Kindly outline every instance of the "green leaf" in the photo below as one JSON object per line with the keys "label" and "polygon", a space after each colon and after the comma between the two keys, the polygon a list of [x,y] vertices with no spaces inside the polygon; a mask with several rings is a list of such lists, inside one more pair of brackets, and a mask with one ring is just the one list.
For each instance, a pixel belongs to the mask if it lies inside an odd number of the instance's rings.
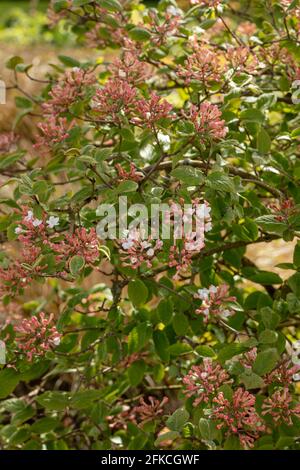
{"label": "green leaf", "polygon": [[70,405],[70,401],[71,397],[70,396],[67,392],[49,391],[39,395],[36,399],[37,403],[44,407],[45,408],[51,410],[60,411],[65,410],[68,405]]}
{"label": "green leaf", "polygon": [[163,442],[168,441],[172,441],[181,435],[176,431],[168,431],[170,432],[166,432],[159,435],[155,441],[155,446],[157,446]]}
{"label": "green leaf", "polygon": [[260,123],[260,124],[264,122],[264,116],[262,112],[256,109],[252,108],[250,109],[248,109],[241,112],[240,116],[241,120],[248,122]]}
{"label": "green leaf", "polygon": [[19,56],[12,56],[6,63],[6,67],[11,70],[14,70],[18,64],[22,63],[25,61]]}
{"label": "green leaf", "polygon": [[258,375],[254,373],[251,370],[247,370],[239,376],[239,378],[240,382],[244,384],[247,390],[252,389],[262,388],[264,386],[264,382],[262,378]]}
{"label": "green leaf", "polygon": [[[254,273],[249,275],[245,275],[245,277],[253,282],[264,285],[281,284],[283,282],[281,278],[278,274],[272,272],[266,271],[258,271]],[[244,275],[245,271],[243,271]]]}
{"label": "green leaf", "polygon": [[156,352],[160,358],[164,361],[169,361],[170,354],[169,351],[169,342],[167,337],[164,331],[156,330],[158,331],[154,331],[153,335],[153,339],[155,347]]}
{"label": "green leaf", "polygon": [[201,184],[204,180],[204,176],[202,172],[199,170],[195,168],[188,166],[180,166],[172,170],[171,175],[173,177],[189,185],[189,186],[193,185],[197,185]]}
{"label": "green leaf", "polygon": [[263,323],[266,329],[271,329],[271,330],[276,328],[280,322],[280,316],[269,307],[263,307],[260,311]]}
{"label": "green leaf", "polygon": [[210,346],[205,345],[201,345],[196,347],[196,351],[200,356],[205,357],[216,357],[216,353],[214,351]]}
{"label": "green leaf", "polygon": [[116,0],[97,0],[97,4],[98,2],[100,6],[108,10],[109,11],[115,12],[118,11],[122,11],[122,5]]}
{"label": "green leaf", "polygon": [[218,436],[219,432],[217,428],[216,429],[216,424],[214,423],[210,420],[204,418],[200,418],[199,423],[199,427],[200,433],[203,439],[209,441],[213,441]]}
{"label": "green leaf", "polygon": [[272,348],[264,350],[259,353],[258,353],[257,357],[253,365],[253,371],[260,376],[264,375],[272,371],[276,365],[279,358],[279,356],[277,350],[273,348]]}
{"label": "green leaf", "polygon": [[35,433],[40,434],[52,431],[53,430],[60,425],[60,423],[57,419],[49,417],[45,417],[38,420],[31,426],[31,431]]}
{"label": "green leaf", "polygon": [[299,241],[298,241],[295,247],[293,257],[293,264],[298,268],[300,268],[300,245]]}
{"label": "green leaf", "polygon": [[175,332],[178,336],[181,336],[186,334],[189,328],[189,323],[187,317],[183,314],[185,313],[177,312],[174,317],[172,324]]}
{"label": "green leaf", "polygon": [[134,181],[128,180],[121,182],[118,186],[116,190],[118,194],[131,192],[135,192],[138,188],[138,184]]}
{"label": "green leaf", "polygon": [[81,65],[79,61],[71,57],[63,55],[58,55],[58,58],[65,66],[70,67],[80,67],[80,65]]}
{"label": "green leaf", "polygon": [[276,342],[278,338],[278,334],[275,331],[267,329],[263,331],[262,331],[259,336],[259,342],[265,344],[271,344]]}
{"label": "green leaf", "polygon": [[182,408],[179,408],[168,418],[166,422],[166,426],[173,431],[175,431],[180,432],[185,424],[188,420],[189,419],[189,415],[188,411]]}
{"label": "green leaf", "polygon": [[72,257],[69,264],[71,274],[74,276],[77,276],[78,274],[83,268],[85,264],[85,261],[83,257],[78,255],[76,255]]}
{"label": "green leaf", "polygon": [[209,175],[206,181],[207,185],[211,188],[217,191],[228,192],[236,192],[235,186],[232,178],[222,172],[216,171],[214,172],[209,174]]}
{"label": "green leaf", "polygon": [[6,398],[9,395],[13,392],[19,382],[20,378],[20,375],[14,369],[10,368],[5,368],[7,369],[2,369],[0,372],[0,399]]}
{"label": "green leaf", "polygon": [[162,300],[159,304],[157,308],[158,312],[159,319],[165,324],[163,325],[167,325],[171,322],[173,314],[173,307],[171,301],[168,299],[164,300]]}
{"label": "green leaf", "polygon": [[135,306],[139,306],[147,301],[148,295],[148,290],[146,286],[141,280],[137,279],[129,282],[128,287],[128,294],[129,298],[133,304]]}
{"label": "green leaf", "polygon": [[257,136],[257,147],[260,153],[264,154],[269,152],[271,147],[271,139],[269,135],[265,129],[263,128],[261,128]]}
{"label": "green leaf", "polygon": [[221,349],[218,355],[218,361],[222,363],[223,363],[230,359],[236,355],[238,355],[245,351],[247,351],[249,348],[241,343],[232,343],[228,345],[227,345]]}
{"label": "green leaf", "polygon": [[300,298],[300,273],[296,273],[290,277],[287,281],[287,283],[295,295]]}
{"label": "green leaf", "polygon": [[177,342],[178,343],[172,344],[169,348],[169,353],[173,356],[179,356],[183,354],[186,354],[191,352],[192,348],[189,344]]}
{"label": "green leaf", "polygon": [[134,40],[144,42],[142,41],[146,41],[151,38],[151,34],[147,29],[139,27],[135,27],[129,31],[129,37]]}
{"label": "green leaf", "polygon": [[131,364],[128,370],[128,374],[130,382],[132,386],[137,386],[143,379],[146,368],[146,364],[142,359]]}

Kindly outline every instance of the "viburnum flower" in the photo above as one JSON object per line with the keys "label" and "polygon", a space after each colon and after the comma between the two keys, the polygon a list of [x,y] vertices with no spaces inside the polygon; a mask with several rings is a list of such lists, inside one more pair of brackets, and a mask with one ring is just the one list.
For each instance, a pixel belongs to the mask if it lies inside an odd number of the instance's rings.
{"label": "viburnum flower", "polygon": [[16,143],[18,139],[18,137],[15,133],[11,131],[12,132],[4,132],[0,133],[0,153],[5,153],[10,151],[11,149]]}
{"label": "viburnum flower", "polygon": [[122,80],[134,86],[142,82],[145,82],[149,77],[151,73],[151,69],[149,65],[145,62],[139,60],[138,53],[137,51],[134,52],[125,50],[121,58],[118,58],[113,61],[109,68],[114,78]]}
{"label": "viburnum flower", "polygon": [[15,326],[14,329],[17,335],[16,338],[17,350],[26,356],[28,361],[32,361],[33,358],[43,356],[48,351],[60,344],[61,335],[56,328],[53,321],[54,317],[52,313],[47,319],[45,313],[41,312],[39,315],[23,320],[20,325]]}
{"label": "viburnum flower", "polygon": [[163,245],[162,240],[155,240],[150,237],[146,239],[143,238],[139,230],[132,230],[127,233],[126,237],[118,241],[120,247],[120,251],[121,257],[126,263],[128,263],[135,269],[139,268],[144,262],[148,268],[152,267],[154,258],[161,249]]}
{"label": "viburnum flower", "polygon": [[50,229],[54,228],[59,225],[59,217],[51,216],[50,216],[49,219],[47,219],[46,223]]}
{"label": "viburnum flower", "polygon": [[135,105],[136,115],[131,121],[133,123],[139,125],[145,125],[150,128],[153,128],[157,124],[160,119],[167,118],[171,119],[175,116],[171,113],[172,109],[172,105],[158,95],[154,92],[151,92],[149,99],[140,99],[136,101]]}
{"label": "viburnum flower", "polygon": [[169,37],[176,34],[180,25],[180,16],[178,11],[174,16],[170,10],[166,12],[162,20],[157,13],[153,10],[149,10],[148,14],[150,18],[149,28],[151,33],[151,41],[154,45],[159,46],[164,45],[167,41]]}
{"label": "viburnum flower", "polygon": [[169,255],[169,267],[176,267],[176,274],[172,277],[176,280],[179,276],[180,271],[184,271],[188,270],[192,262],[193,256],[201,251],[205,245],[205,233],[212,229],[211,218],[210,213],[211,209],[209,205],[206,201],[201,205],[200,202],[198,198],[193,200],[189,208],[184,208],[184,214],[182,211],[182,206],[185,202],[179,200],[180,204],[170,201],[170,209],[172,212],[174,219],[174,243],[171,245]]}
{"label": "viburnum flower", "polygon": [[253,73],[257,70],[258,62],[256,57],[248,47],[242,46],[232,47],[228,49],[227,54],[227,58],[230,63],[231,67],[237,72],[244,72]]}
{"label": "viburnum flower", "polygon": [[225,121],[221,118],[222,114],[218,107],[208,102],[203,102],[199,109],[195,104],[190,106],[189,113],[184,116],[191,121],[194,125],[196,131],[200,134],[200,138],[208,137],[217,140],[222,139],[227,135],[228,129],[225,125]]}
{"label": "viburnum flower", "polygon": [[52,149],[53,145],[57,144],[62,142],[70,136],[69,132],[75,125],[75,121],[68,122],[66,118],[61,117],[57,118],[56,116],[50,116],[46,122],[40,123],[36,125],[41,130],[41,135],[38,136],[34,147],[42,150],[43,154]]}
{"label": "viburnum flower", "polygon": [[277,217],[275,217],[278,222],[283,222],[288,223],[288,219],[289,217],[297,212],[297,209],[293,200],[291,199],[285,199],[287,200],[277,201],[279,202],[269,204],[268,206],[272,211],[275,215]]}
{"label": "viburnum flower", "polygon": [[238,33],[245,36],[251,36],[255,34],[257,30],[257,27],[255,23],[252,23],[248,21],[243,21],[245,22],[240,23],[237,28],[237,33]]}
{"label": "viburnum flower", "polygon": [[225,398],[223,392],[220,392],[213,400],[213,406],[210,413],[210,418],[218,422],[217,427],[219,429],[223,429],[226,431],[226,435],[235,435],[239,438],[241,445],[245,448],[249,448],[253,447],[254,441],[260,437],[261,433],[265,431],[265,425],[255,409],[255,396],[247,391],[243,390],[240,386],[234,393],[231,401]]}
{"label": "viburnum flower", "polygon": [[296,365],[291,362],[290,358],[286,358],[282,363],[264,377],[265,384],[279,384],[283,386],[287,386],[293,382],[297,376],[297,374],[300,370],[300,365]]}
{"label": "viburnum flower", "polygon": [[45,114],[51,116],[68,111],[69,107],[78,100],[84,97],[86,87],[95,84],[96,78],[94,74],[88,70],[84,70],[78,67],[75,67],[70,70],[67,70],[60,78],[58,82],[54,85],[49,93],[50,98],[45,103],[41,104]]}
{"label": "viburnum flower", "polygon": [[136,96],[137,93],[131,84],[122,79],[116,78],[110,78],[103,88],[97,89],[92,104],[93,111],[103,120],[115,123],[119,123],[123,120],[122,115],[131,115],[137,101]]}
{"label": "viburnum flower", "polygon": [[45,242],[52,248],[54,252],[58,253],[62,259],[66,258],[69,259],[75,255],[82,256],[87,264],[92,264],[96,262],[99,257],[99,243],[97,235],[95,228],[91,228],[89,232],[84,227],[76,228],[75,232],[72,234],[67,233],[64,239],[56,242],[50,241]]}
{"label": "viburnum flower", "polygon": [[236,297],[227,295],[229,294],[229,285],[224,284],[220,286],[211,285],[208,289],[204,288],[198,290],[197,294],[194,295],[195,298],[203,300],[201,306],[197,309],[195,313],[199,314],[204,316],[204,322],[206,323],[209,321],[221,319],[226,319],[233,314],[232,310],[226,306],[227,302],[232,302],[236,301]]}
{"label": "viburnum flower", "polygon": [[131,161],[130,166],[130,170],[128,171],[124,170],[120,164],[116,164],[115,167],[118,173],[118,180],[121,181],[131,180],[132,181],[139,182],[143,177],[143,173],[138,171],[137,170],[135,165]]}
{"label": "viburnum flower", "polygon": [[194,397],[193,406],[197,406],[202,402],[207,403],[216,395],[217,391],[221,385],[231,383],[232,380],[226,370],[221,367],[221,365],[213,361],[209,358],[204,358],[202,365],[194,365],[186,376],[183,377],[183,382],[186,389],[184,392],[188,397]]}
{"label": "viburnum flower", "polygon": [[285,423],[288,425],[293,425],[292,418],[294,416],[300,418],[300,403],[294,405],[292,397],[287,387],[282,390],[276,390],[271,397],[266,398],[263,403],[262,408],[262,415],[270,415],[273,419],[276,424],[280,424]]}
{"label": "viburnum flower", "polygon": [[194,41],[193,45],[192,45],[194,52],[188,56],[183,66],[178,69],[178,75],[184,80],[186,85],[190,84],[191,80],[195,80],[200,82],[207,87],[212,81],[221,82],[222,72],[222,68],[219,56],[218,54],[210,49],[205,45]]}
{"label": "viburnum flower", "polygon": [[143,397],[140,398],[139,405],[135,406],[132,411],[136,416],[139,423],[144,424],[150,421],[163,414],[165,404],[169,401],[168,397],[164,397],[161,401],[149,395],[148,400],[148,404]]}
{"label": "viburnum flower", "polygon": [[247,369],[251,369],[256,359],[257,355],[257,348],[255,347],[249,351],[245,352],[240,360],[240,363]]}

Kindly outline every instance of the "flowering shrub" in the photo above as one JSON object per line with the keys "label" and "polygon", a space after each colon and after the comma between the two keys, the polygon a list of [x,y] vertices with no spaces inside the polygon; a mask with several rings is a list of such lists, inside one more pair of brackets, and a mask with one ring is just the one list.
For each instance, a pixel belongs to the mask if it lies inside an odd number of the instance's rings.
{"label": "flowering shrub", "polygon": [[[18,136],[18,126],[0,135],[1,212],[0,223],[2,248],[0,260],[1,328],[0,333],[2,361],[0,373],[0,440],[2,449],[300,449],[299,381],[300,377],[300,223],[299,102],[298,98],[300,11],[297,1],[193,1],[181,7],[173,0],[162,0],[155,9],[135,0],[56,0],[49,2],[49,23],[62,22],[84,47],[97,49],[97,60],[89,52],[83,62],[62,55],[45,75],[34,97],[25,88],[31,66],[14,56],[7,63],[20,114],[17,123],[28,114],[36,127],[36,141],[29,149]],[[294,258],[280,265],[281,274],[260,269],[247,255],[247,246],[276,240],[291,244]],[[164,209],[155,220],[153,208],[163,205]]]}

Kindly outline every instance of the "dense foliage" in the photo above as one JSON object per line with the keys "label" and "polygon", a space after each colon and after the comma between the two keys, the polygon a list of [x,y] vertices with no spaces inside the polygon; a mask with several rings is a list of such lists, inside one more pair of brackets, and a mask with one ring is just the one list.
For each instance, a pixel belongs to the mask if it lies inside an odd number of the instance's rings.
{"label": "dense foliage", "polygon": [[[300,449],[300,410],[296,383],[299,378],[300,268],[300,193],[299,106],[298,92],[300,76],[300,8],[297,1],[267,0],[240,1],[196,0],[180,8],[174,0],[162,0],[155,9],[135,0],[56,0],[49,7],[50,24],[63,23],[86,49],[86,62],[60,55],[44,77],[39,94],[32,97],[20,83],[21,74],[32,78],[31,66],[16,56],[7,62],[20,113],[14,131],[0,134],[2,190],[0,223],[2,248],[0,273],[2,304],[0,395],[0,443],[4,449],[158,449]],[[97,227],[106,219],[100,205],[105,203],[119,211],[119,196],[126,196],[128,205],[163,203],[170,208],[199,203],[204,211],[205,226],[200,241],[192,238],[144,239],[138,228],[114,239],[100,239]],[[276,240],[294,241],[293,262],[281,264],[282,270],[291,270],[285,281],[275,272],[261,271],[246,255],[247,245]],[[37,140],[32,149],[21,149],[18,140],[18,121],[28,114],[37,126]],[[90,59],[90,48],[99,49],[97,62]]]}

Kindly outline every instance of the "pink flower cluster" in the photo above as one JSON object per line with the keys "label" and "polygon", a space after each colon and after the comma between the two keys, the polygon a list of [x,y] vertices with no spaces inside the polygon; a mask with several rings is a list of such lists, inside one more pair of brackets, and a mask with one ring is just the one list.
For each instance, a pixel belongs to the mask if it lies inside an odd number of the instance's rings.
{"label": "pink flower cluster", "polygon": [[11,131],[12,132],[4,132],[0,133],[0,153],[5,153],[10,151],[11,149],[16,143],[18,139],[18,137],[15,133]]}
{"label": "pink flower cluster", "polygon": [[125,80],[118,78],[110,78],[102,89],[96,89],[96,93],[93,99],[92,107],[99,117],[105,121],[111,121],[114,123],[120,123],[122,120],[122,115],[132,115],[136,101],[136,90]]}
{"label": "pink flower cluster", "polygon": [[23,319],[20,325],[13,327],[17,335],[16,338],[17,350],[21,353],[26,355],[28,361],[32,361],[33,358],[43,356],[48,351],[60,344],[61,336],[53,323],[53,317],[52,313],[47,319],[45,313],[41,312],[38,316],[34,316],[28,319]]}
{"label": "pink flower cluster", "polygon": [[130,170],[128,171],[124,170],[120,164],[116,164],[115,167],[118,173],[118,180],[121,181],[131,180],[132,181],[139,182],[143,177],[143,173],[137,171],[136,166],[131,161],[130,166]]}
{"label": "pink flower cluster", "polygon": [[243,448],[252,448],[255,440],[260,437],[260,434],[265,431],[265,425],[255,409],[255,396],[247,391],[243,390],[240,386],[234,393],[231,401],[225,398],[223,392],[220,392],[213,400],[213,407],[211,410],[210,418],[218,422],[217,428],[226,430],[227,435],[237,435]]}
{"label": "pink flower cluster", "polygon": [[92,72],[75,67],[70,70],[67,70],[53,87],[49,93],[50,99],[42,105],[45,115],[53,116],[68,111],[69,107],[78,100],[84,97],[85,87],[95,84],[96,78]]}
{"label": "pink flower cluster", "polygon": [[184,64],[185,65],[178,70],[178,74],[184,81],[186,85],[189,85],[192,80],[200,81],[204,86],[208,86],[212,82],[221,82],[222,72],[221,62],[218,54],[207,47],[207,46],[194,41],[193,48],[194,52],[188,56]]}
{"label": "pink flower cluster", "polygon": [[275,214],[277,216],[275,217],[278,222],[283,222],[288,223],[288,218],[293,215],[296,211],[295,202],[291,199],[285,199],[287,200],[280,201],[277,203],[273,203],[268,206]]}
{"label": "pink flower cluster", "polygon": [[[175,280],[179,275],[180,271],[189,269],[194,255],[202,250],[205,245],[205,233],[209,232],[212,228],[211,217],[211,208],[206,201],[202,204],[200,204],[200,200],[197,198],[193,200],[190,208],[186,210],[182,218],[182,225],[176,224],[176,217],[182,215],[182,210],[179,204],[170,201],[170,208],[174,216],[174,244],[170,247],[169,262],[169,267],[175,267],[176,269]],[[182,200],[178,202],[183,205],[185,201]],[[186,222],[188,225],[188,230],[186,230],[185,226]]]}
{"label": "pink flower cluster", "polygon": [[168,12],[166,12],[163,20],[161,21],[159,17],[155,11],[149,11],[150,23],[149,25],[151,34],[151,43],[157,46],[161,46],[165,44],[170,36],[174,35],[178,32],[180,16],[177,14],[173,15]]}
{"label": "pink flower cluster", "polygon": [[199,108],[195,105],[190,106],[189,114],[184,117],[188,118],[194,125],[195,129],[201,136],[206,137],[217,140],[222,139],[227,135],[228,129],[225,125],[225,121],[221,118],[222,114],[218,107],[208,102],[203,102]]}
{"label": "pink flower cluster", "polygon": [[258,65],[258,61],[255,55],[251,51],[248,47],[243,46],[234,47],[230,48],[227,52],[227,58],[231,66],[235,71],[252,73],[256,71]]}
{"label": "pink flower cluster", "polygon": [[59,259],[67,259],[69,260],[72,256],[77,255],[83,257],[87,264],[92,264],[96,262],[99,256],[99,244],[97,234],[95,228],[91,228],[89,232],[84,227],[80,227],[75,229],[74,233],[70,234],[68,232],[63,240],[55,241],[48,241],[48,245],[53,249],[53,251],[59,254]]}
{"label": "pink flower cluster", "polygon": [[229,308],[227,308],[226,303],[236,301],[236,298],[233,296],[229,296],[229,286],[225,284],[219,286],[215,286],[211,285],[208,289],[205,288],[197,290],[199,291],[193,296],[197,299],[201,299],[202,303],[195,313],[203,315],[205,324],[206,322],[220,319],[227,319],[234,312]]}
{"label": "pink flower cluster", "polygon": [[48,118],[46,122],[40,123],[36,125],[40,129],[41,133],[37,138],[34,147],[42,150],[42,153],[46,153],[51,150],[54,145],[62,142],[69,137],[69,133],[71,129],[75,126],[75,120],[68,122],[66,118],[62,117],[57,117],[53,115]]}
{"label": "pink flower cluster", "polygon": [[151,92],[149,100],[143,99],[137,100],[135,105],[136,111],[136,116],[131,120],[134,124],[143,126],[145,125],[149,128],[153,128],[154,126],[159,120],[168,118],[171,119],[175,116],[171,113],[173,106],[154,92]]}
{"label": "pink flower cluster", "polygon": [[149,78],[151,70],[149,65],[145,62],[143,62],[139,59],[137,51],[127,51],[125,50],[121,58],[118,58],[113,61],[109,69],[112,74],[114,79],[124,80],[124,81],[133,86],[145,81]]}
{"label": "pink flower cluster", "polygon": [[227,371],[218,364],[214,362],[209,358],[204,358],[202,365],[193,365],[188,374],[183,378],[183,382],[186,388],[184,392],[188,397],[194,397],[193,405],[198,406],[201,402],[208,403],[216,394],[220,386],[224,384],[228,384],[232,382]]}
{"label": "pink flower cluster", "polygon": [[282,390],[278,390],[274,392],[272,396],[265,399],[262,406],[262,415],[270,415],[273,419],[276,424],[281,424],[285,423],[288,425],[293,425],[292,418],[294,416],[300,418],[300,403],[293,405],[293,400],[291,395],[287,387]]}
{"label": "pink flower cluster", "polygon": [[147,403],[142,396],[140,399],[139,405],[135,406],[132,411],[136,418],[139,423],[144,424],[150,421],[163,414],[164,410],[164,407],[169,400],[168,397],[164,397],[161,401],[149,395],[148,400],[149,403]]}
{"label": "pink flower cluster", "polygon": [[149,269],[153,266],[153,261],[158,252],[162,249],[163,243],[161,240],[155,240],[150,237],[145,239],[141,236],[141,232],[138,230],[132,230],[127,234],[126,238],[122,239],[118,242],[120,246],[121,257],[125,262],[130,264],[133,269],[138,269],[144,262]]}

